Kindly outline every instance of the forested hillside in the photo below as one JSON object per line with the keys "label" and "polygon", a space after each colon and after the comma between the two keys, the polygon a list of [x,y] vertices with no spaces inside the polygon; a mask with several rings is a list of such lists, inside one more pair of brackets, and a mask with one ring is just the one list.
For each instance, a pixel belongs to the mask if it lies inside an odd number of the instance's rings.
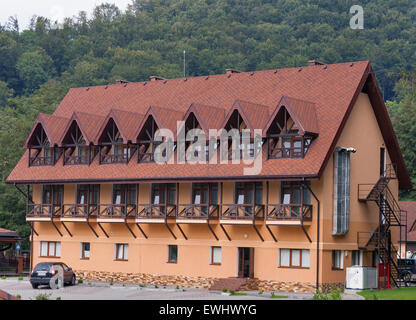
{"label": "forested hillside", "polygon": [[[25,220],[24,200],[14,187],[4,185],[4,181],[23,152],[23,143],[38,112],[52,112],[70,87],[86,86],[109,83],[119,79],[134,81],[147,80],[152,74],[168,78],[183,76],[183,51],[186,50],[186,76],[223,73],[227,67],[244,71],[307,65],[308,60],[315,59],[329,63],[362,60],[371,60],[384,96],[391,110],[394,125],[412,177],[416,176],[415,135],[413,121],[416,115],[415,81],[410,72],[416,64],[416,7],[414,1],[399,0],[359,1],[364,9],[364,30],[351,30],[349,23],[351,16],[349,9],[356,2],[347,0],[153,0],[135,0],[125,12],[113,5],[102,5],[95,8],[91,19],[84,11],[59,25],[42,17],[34,17],[29,29],[22,30],[17,19],[11,18],[0,30],[0,226],[18,231],[24,237],[30,232]],[[403,197],[416,199],[415,193],[407,192]]]}

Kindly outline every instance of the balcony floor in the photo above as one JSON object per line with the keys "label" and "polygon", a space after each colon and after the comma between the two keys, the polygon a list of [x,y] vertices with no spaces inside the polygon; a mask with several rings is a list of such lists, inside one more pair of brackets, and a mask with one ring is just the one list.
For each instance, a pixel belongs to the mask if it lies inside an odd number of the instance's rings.
{"label": "balcony floor", "polygon": [[[270,225],[293,226],[298,226],[302,225],[301,221],[297,219],[293,220],[271,220],[267,221],[266,219],[266,225]],[[307,226],[311,225],[311,221],[305,221],[304,220],[303,225]]]}

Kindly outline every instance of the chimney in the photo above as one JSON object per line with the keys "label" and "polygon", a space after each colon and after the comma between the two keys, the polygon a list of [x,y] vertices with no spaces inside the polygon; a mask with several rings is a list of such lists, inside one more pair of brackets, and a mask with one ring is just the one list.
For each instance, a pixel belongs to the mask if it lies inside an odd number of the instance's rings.
{"label": "chimney", "polygon": [[158,76],[151,76],[150,79],[150,81],[153,81],[164,80],[166,79]]}
{"label": "chimney", "polygon": [[118,79],[120,80],[116,80],[116,84],[127,84],[128,82],[129,81]]}
{"label": "chimney", "polygon": [[309,60],[308,63],[309,66],[311,66],[324,65],[325,63],[315,60]]}
{"label": "chimney", "polygon": [[241,73],[241,71],[234,69],[226,69],[226,73],[227,75],[235,73]]}

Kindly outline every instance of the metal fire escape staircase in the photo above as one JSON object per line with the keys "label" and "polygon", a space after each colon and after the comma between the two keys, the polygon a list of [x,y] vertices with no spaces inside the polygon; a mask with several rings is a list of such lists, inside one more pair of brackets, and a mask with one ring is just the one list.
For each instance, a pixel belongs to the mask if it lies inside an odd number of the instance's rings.
{"label": "metal fire escape staircase", "polygon": [[[360,201],[368,202],[369,201],[375,202],[379,208],[379,224],[375,231],[370,233],[359,232],[358,237],[358,244],[360,248],[370,251],[375,251],[378,258],[377,264],[378,284],[378,288],[387,288],[407,286],[403,278],[397,263],[397,258],[399,257],[397,248],[393,245],[391,237],[391,230],[395,227],[399,228],[400,239],[402,239],[402,228],[406,229],[407,219],[405,211],[401,210],[388,185],[392,179],[397,179],[395,168],[391,163],[386,168],[385,174],[381,176],[375,185],[361,184],[358,186],[359,190],[358,195]],[[363,237],[363,233],[368,235]]]}

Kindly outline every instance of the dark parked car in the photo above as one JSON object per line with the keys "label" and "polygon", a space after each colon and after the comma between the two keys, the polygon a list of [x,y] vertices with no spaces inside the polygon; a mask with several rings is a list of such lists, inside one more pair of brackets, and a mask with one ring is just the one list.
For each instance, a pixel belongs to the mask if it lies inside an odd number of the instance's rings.
{"label": "dark parked car", "polygon": [[62,266],[64,273],[64,284],[75,285],[76,281],[76,277],[72,269],[65,264],[60,262],[44,262],[37,264],[33,270],[30,275],[30,282],[33,288],[37,289],[39,285],[50,285],[50,279],[58,273],[57,266]]}
{"label": "dark parked car", "polygon": [[402,276],[405,281],[408,282],[412,281],[416,276],[416,259],[412,258],[407,258],[405,259],[399,259],[397,260],[399,269]]}

